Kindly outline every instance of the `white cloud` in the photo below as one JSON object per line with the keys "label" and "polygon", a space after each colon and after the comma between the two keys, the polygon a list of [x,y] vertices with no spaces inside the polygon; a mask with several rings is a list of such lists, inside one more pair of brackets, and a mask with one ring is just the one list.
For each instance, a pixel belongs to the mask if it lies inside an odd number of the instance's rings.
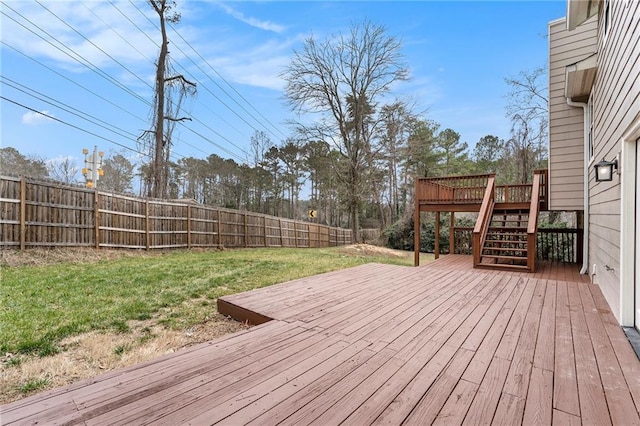
{"label": "white cloud", "polygon": [[45,115],[53,116],[48,110],[44,110],[39,113],[31,111],[26,112],[22,117],[22,123],[28,125],[37,125],[50,123],[55,121]]}
{"label": "white cloud", "polygon": [[269,21],[262,21],[258,19],[250,17],[247,17],[242,13],[225,4],[221,3],[218,5],[228,14],[234,18],[250,26],[267,31],[271,31],[276,33],[280,33],[287,29],[283,26]]}

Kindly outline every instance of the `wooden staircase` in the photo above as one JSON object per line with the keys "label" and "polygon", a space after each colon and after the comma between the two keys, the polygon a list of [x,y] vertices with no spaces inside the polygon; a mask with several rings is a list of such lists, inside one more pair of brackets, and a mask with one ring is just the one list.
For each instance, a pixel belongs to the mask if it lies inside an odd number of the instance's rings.
{"label": "wooden staircase", "polygon": [[473,243],[474,267],[481,268],[535,272],[536,241],[537,235],[538,217],[541,206],[546,206],[546,174],[541,171],[535,173],[528,202],[519,205],[496,202],[496,189],[494,177],[489,178],[482,203],[473,233]]}
{"label": "wooden staircase", "polygon": [[503,211],[495,211],[494,209],[491,218],[481,250],[479,267],[484,268],[492,268],[518,270],[529,271],[527,264],[528,256],[528,240],[527,231],[529,219],[529,210]]}

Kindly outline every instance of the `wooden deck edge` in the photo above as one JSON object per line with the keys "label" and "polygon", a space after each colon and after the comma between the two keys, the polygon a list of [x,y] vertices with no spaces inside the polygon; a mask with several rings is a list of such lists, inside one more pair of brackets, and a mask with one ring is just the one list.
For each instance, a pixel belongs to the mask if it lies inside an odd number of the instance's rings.
{"label": "wooden deck edge", "polygon": [[217,299],[217,308],[219,313],[223,315],[229,316],[234,319],[241,322],[247,322],[252,325],[259,325],[271,321],[271,318],[261,314],[241,307],[221,298]]}

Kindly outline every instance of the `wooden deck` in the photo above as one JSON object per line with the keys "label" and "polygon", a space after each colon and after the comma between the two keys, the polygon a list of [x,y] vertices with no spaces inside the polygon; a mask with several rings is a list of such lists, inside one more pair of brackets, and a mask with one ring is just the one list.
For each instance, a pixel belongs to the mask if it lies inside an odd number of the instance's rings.
{"label": "wooden deck", "polygon": [[545,265],[535,274],[472,270],[469,256],[445,256],[434,263],[417,268],[372,264],[312,277],[223,298],[223,304],[271,321],[225,338],[197,346],[142,364],[38,395],[1,407],[1,424],[231,424],[356,424],[544,424],[573,425],[640,424],[640,364],[597,286],[590,285],[574,268]]}

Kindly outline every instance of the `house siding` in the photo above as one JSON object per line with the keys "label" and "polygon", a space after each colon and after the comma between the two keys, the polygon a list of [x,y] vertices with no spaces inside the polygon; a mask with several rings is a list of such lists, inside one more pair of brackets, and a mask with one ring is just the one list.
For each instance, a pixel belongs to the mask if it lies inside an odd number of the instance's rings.
{"label": "house siding", "polygon": [[[594,114],[594,159],[602,159],[613,160],[622,150],[622,135],[640,113],[640,1],[610,1],[611,24],[605,37],[602,26],[598,29],[598,68],[593,90]],[[621,194],[620,175],[625,172],[622,169],[612,182],[596,183],[593,173],[589,174],[590,205],[589,260],[594,283],[598,284],[617,318],[621,319],[620,304],[621,282],[620,278],[621,204]]]}
{"label": "house siding", "polygon": [[597,50],[597,22],[595,18],[571,32],[566,31],[566,23],[564,19],[554,21],[549,24],[549,187],[549,210],[584,210],[584,113],[582,108],[569,106],[564,95],[566,67],[592,55]]}

